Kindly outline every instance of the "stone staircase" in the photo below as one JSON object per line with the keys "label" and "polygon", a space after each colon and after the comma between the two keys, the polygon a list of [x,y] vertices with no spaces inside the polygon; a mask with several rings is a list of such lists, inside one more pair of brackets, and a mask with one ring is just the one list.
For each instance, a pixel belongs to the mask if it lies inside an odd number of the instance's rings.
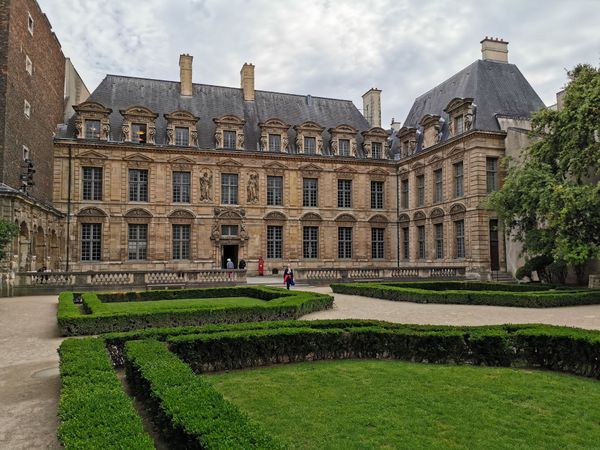
{"label": "stone staircase", "polygon": [[518,281],[510,273],[503,271],[499,271],[497,272],[491,272],[490,274],[491,280],[489,281],[498,282],[508,282],[515,283]]}

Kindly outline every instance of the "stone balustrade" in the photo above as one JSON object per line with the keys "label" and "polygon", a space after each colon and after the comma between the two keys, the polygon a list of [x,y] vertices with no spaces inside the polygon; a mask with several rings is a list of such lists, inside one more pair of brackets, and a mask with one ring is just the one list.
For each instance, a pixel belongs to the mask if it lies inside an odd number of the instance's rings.
{"label": "stone balustrade", "polygon": [[295,268],[294,271],[296,280],[320,282],[319,281],[327,282],[335,281],[401,279],[411,280],[425,278],[463,278],[467,269],[463,266],[454,266],[452,267],[417,267],[375,268]]}

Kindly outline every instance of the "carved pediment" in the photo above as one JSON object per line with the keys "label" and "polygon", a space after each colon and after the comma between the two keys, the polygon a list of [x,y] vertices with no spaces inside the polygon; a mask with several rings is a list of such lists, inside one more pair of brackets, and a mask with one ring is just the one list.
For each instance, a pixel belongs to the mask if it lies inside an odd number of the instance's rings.
{"label": "carved pediment", "polygon": [[134,153],[136,154],[129,155],[122,159],[126,161],[145,162],[151,162],[155,161],[153,159],[149,157],[139,153]]}
{"label": "carved pediment", "polygon": [[90,101],[86,101],[78,105],[74,105],[73,108],[78,114],[85,113],[95,113],[103,115],[108,115],[112,113],[112,109],[104,107],[103,105],[97,102]]}
{"label": "carved pediment", "polygon": [[440,117],[439,115],[433,115],[427,114],[422,117],[422,118],[419,123],[423,128],[427,128],[431,126],[439,123]]}
{"label": "carved pediment", "polygon": [[184,165],[194,164],[194,162],[192,159],[185,157],[180,156],[169,160],[168,161],[169,163],[174,164],[186,164]]}
{"label": "carved pediment", "polygon": [[358,130],[350,125],[345,124],[341,124],[333,128],[331,128],[328,130],[330,134],[355,134],[359,131]]}
{"label": "carved pediment", "polygon": [[372,175],[376,175],[385,176],[389,175],[389,172],[381,168],[377,168],[370,170],[368,173]]}
{"label": "carved pediment", "polygon": [[85,208],[79,211],[77,214],[78,217],[107,217],[107,214],[102,210],[98,208],[92,207],[88,207],[90,208]]}
{"label": "carved pediment", "polygon": [[388,132],[382,128],[380,127],[373,127],[368,130],[361,132],[361,134],[365,137],[377,138],[386,139],[388,138]]}
{"label": "carved pediment", "polygon": [[441,157],[439,154],[435,154],[437,155],[434,155],[430,158],[427,160],[427,164],[432,164],[438,161],[441,161],[442,158]]}
{"label": "carved pediment", "polygon": [[373,216],[367,221],[372,224],[387,225],[389,222],[389,220],[384,216],[380,214],[377,214]]}
{"label": "carved pediment", "polygon": [[466,210],[465,206],[459,203],[455,204],[450,208],[450,209],[449,213],[452,215],[457,214],[464,213]]}
{"label": "carved pediment", "polygon": [[416,221],[425,220],[426,218],[425,214],[421,211],[417,211],[413,216],[413,221]]}
{"label": "carved pediment", "polygon": [[287,169],[287,166],[281,163],[277,162],[271,162],[264,164],[264,166],[262,166],[266,169],[277,170],[283,170]]}
{"label": "carved pediment", "polygon": [[352,215],[347,213],[343,213],[339,215],[334,219],[337,222],[355,222],[357,221],[355,217]]}
{"label": "carved pediment", "polygon": [[430,216],[430,218],[434,218],[443,217],[444,215],[444,211],[440,208],[435,208],[431,211]]}
{"label": "carved pediment", "polygon": [[286,130],[290,128],[290,125],[283,121],[279,119],[275,118],[271,118],[263,122],[262,122],[258,124],[260,128],[275,128],[286,129]]}
{"label": "carved pediment", "polygon": [[141,208],[137,208],[127,211],[124,215],[124,217],[129,218],[151,218],[152,214],[146,210]]}
{"label": "carved pediment", "polygon": [[345,174],[352,174],[356,173],[356,170],[354,168],[347,166],[342,166],[334,170],[336,173]]}
{"label": "carved pediment", "polygon": [[300,171],[311,172],[321,172],[323,169],[320,167],[316,165],[312,164],[309,164],[301,166],[299,168]]}
{"label": "carved pediment", "polygon": [[245,209],[241,208],[235,208],[237,209],[229,208],[225,208],[215,207],[214,210],[214,215],[216,219],[243,220],[245,216]]}
{"label": "carved pediment", "polygon": [[410,169],[412,170],[416,170],[424,167],[424,166],[423,162],[419,161],[411,165]]}
{"label": "carved pediment", "polygon": [[173,211],[167,216],[171,219],[194,219],[195,216],[190,211],[182,209],[178,209]]}
{"label": "carved pediment", "polygon": [[279,212],[270,212],[264,216],[264,220],[277,221],[283,221],[287,220],[287,218],[283,213]]}
{"label": "carved pediment", "polygon": [[133,106],[126,109],[119,111],[124,117],[131,116],[143,118],[147,118],[148,120],[153,121],[159,116],[149,109],[143,106]]}
{"label": "carved pediment", "polygon": [[410,221],[410,217],[406,214],[401,214],[398,219],[399,222],[408,222]]}
{"label": "carved pediment", "polygon": [[447,106],[444,110],[446,113],[450,114],[455,110],[467,105],[471,104],[473,102],[473,98],[464,98],[456,97],[450,101]]}
{"label": "carved pediment", "polygon": [[222,166],[238,167],[242,167],[243,166],[239,161],[229,158],[225,158],[227,159],[222,160],[217,163],[217,165]]}
{"label": "carved pediment", "polygon": [[100,153],[91,150],[89,151],[85,151],[76,156],[80,157],[78,158],[95,159],[107,159],[107,156],[104,155]]}
{"label": "carved pediment", "polygon": [[234,126],[239,127],[243,126],[245,124],[245,120],[236,115],[224,115],[217,118],[213,118],[213,122],[218,125],[230,125]]}
{"label": "carved pediment", "polygon": [[464,152],[465,148],[463,143],[452,148],[448,154],[448,156],[455,156],[462,155]]}
{"label": "carved pediment", "polygon": [[196,122],[200,119],[191,113],[187,111],[183,110],[178,110],[171,113],[164,114],[165,119],[169,121],[181,121]]}
{"label": "carved pediment", "polygon": [[305,221],[303,222],[310,221],[322,221],[322,219],[320,215],[316,213],[309,212],[309,213],[304,214],[300,219],[300,221]]}
{"label": "carved pediment", "polygon": [[306,121],[301,124],[294,127],[297,131],[301,131],[303,132],[310,131],[318,133],[322,133],[325,129],[318,124],[318,123],[311,121]]}

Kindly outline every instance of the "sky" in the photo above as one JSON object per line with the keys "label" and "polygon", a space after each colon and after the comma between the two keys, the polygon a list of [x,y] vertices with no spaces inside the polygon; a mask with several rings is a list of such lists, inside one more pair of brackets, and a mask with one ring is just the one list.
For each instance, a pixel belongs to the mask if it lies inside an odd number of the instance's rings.
{"label": "sky", "polygon": [[516,64],[547,106],[555,103],[555,95],[566,83],[566,70],[584,62],[600,66],[600,0],[497,0],[493,1],[391,0],[362,1],[346,0],[143,0],[38,0],[61,43],[64,54],[70,58],[89,89],[93,91],[107,73],[170,80],[179,80],[179,54],[188,53],[194,56],[193,81],[198,83],[240,87],[240,68],[245,61],[255,64],[255,89],[353,100],[362,111],[362,94],[374,87],[382,90],[382,126],[388,126],[393,118],[403,122],[414,99],[482,56],[480,41],[486,36],[500,37],[509,42],[509,62]]}

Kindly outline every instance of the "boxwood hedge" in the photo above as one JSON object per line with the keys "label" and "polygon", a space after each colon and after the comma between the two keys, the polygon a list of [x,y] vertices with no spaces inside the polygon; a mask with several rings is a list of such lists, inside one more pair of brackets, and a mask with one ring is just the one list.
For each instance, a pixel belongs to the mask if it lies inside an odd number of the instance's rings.
{"label": "boxwood hedge", "polygon": [[379,298],[388,300],[422,303],[457,304],[504,306],[539,308],[596,304],[600,304],[600,290],[555,288],[554,286],[534,285],[524,285],[492,283],[449,281],[435,282],[422,282],[391,283],[379,282],[336,283],[331,285],[332,290],[337,293]]}
{"label": "boxwood hedge", "polygon": [[[247,287],[195,289],[186,289],[167,291],[130,292],[119,294],[108,294],[63,292],[59,297],[58,322],[61,333],[65,336],[95,334],[117,331],[125,331],[153,327],[174,327],[196,325],[211,323],[230,323],[273,320],[293,319],[314,311],[331,308],[333,301],[332,297],[324,294],[296,291],[291,292],[284,289],[265,287]],[[173,308],[163,302],[159,305],[146,304],[136,310],[116,312],[103,307],[103,303],[120,302],[144,302],[158,300],[172,300],[196,298],[222,298],[224,297],[251,297],[265,300],[264,305],[202,307],[181,309]],[[75,297],[80,297],[83,303],[79,305],[74,303]]]}

